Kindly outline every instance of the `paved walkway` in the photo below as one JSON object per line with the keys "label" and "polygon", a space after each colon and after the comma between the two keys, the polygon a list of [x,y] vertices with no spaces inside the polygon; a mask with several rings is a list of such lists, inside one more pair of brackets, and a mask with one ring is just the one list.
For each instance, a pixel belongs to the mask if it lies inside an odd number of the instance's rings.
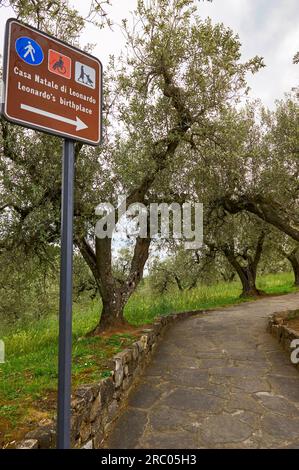
{"label": "paved walkway", "polygon": [[167,332],[156,353],[153,361],[146,370],[137,389],[131,395],[128,408],[119,419],[108,443],[109,448],[177,448],[299,448],[299,373],[290,363],[287,355],[276,341],[266,330],[266,320],[269,314],[287,309],[299,308],[299,293],[286,296],[268,298],[193,317],[176,324]]}

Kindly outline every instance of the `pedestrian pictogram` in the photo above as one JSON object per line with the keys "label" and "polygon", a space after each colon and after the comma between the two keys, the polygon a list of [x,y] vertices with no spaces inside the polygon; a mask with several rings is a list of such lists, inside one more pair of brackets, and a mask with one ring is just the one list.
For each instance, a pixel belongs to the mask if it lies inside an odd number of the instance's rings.
{"label": "pedestrian pictogram", "polygon": [[34,62],[35,62],[35,57],[34,59],[35,51],[35,50],[31,43],[31,41],[28,41],[28,43],[26,47],[24,48],[26,52],[23,57],[25,59],[30,53],[31,61]]}
{"label": "pedestrian pictogram", "polygon": [[96,80],[96,76],[95,69],[80,62],[76,62],[75,65],[75,80],[76,82],[91,88],[95,89],[96,85],[95,80]]}
{"label": "pedestrian pictogram", "polygon": [[55,51],[50,49],[48,53],[48,67],[49,71],[69,79],[71,78],[71,59],[60,52]]}
{"label": "pedestrian pictogram", "polygon": [[41,46],[35,41],[31,37],[19,37],[16,41],[15,46],[17,53],[22,60],[28,64],[33,65],[39,65],[42,63],[44,56]]}

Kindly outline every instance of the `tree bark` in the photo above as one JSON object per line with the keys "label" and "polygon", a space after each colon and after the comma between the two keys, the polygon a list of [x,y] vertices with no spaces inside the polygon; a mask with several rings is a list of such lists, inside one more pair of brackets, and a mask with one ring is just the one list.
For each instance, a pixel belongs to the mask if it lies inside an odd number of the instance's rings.
{"label": "tree bark", "polygon": [[119,290],[120,289],[115,289],[106,297],[102,296],[102,304],[103,304],[100,321],[96,327],[91,334],[99,334],[101,331],[106,330],[112,327],[121,326],[126,324],[126,321],[124,317],[124,311],[125,303]]}
{"label": "tree bark", "polygon": [[222,247],[222,251],[233,268],[234,268],[238,275],[242,284],[242,292],[240,296],[241,298],[250,297],[255,297],[259,296],[263,294],[256,286],[257,267],[261,257],[265,237],[265,233],[261,233],[256,246],[255,253],[253,258],[247,254],[247,255],[242,254],[242,258],[246,261],[247,266],[242,266],[238,259],[239,255],[235,253],[233,244]]}
{"label": "tree bark", "polygon": [[127,323],[124,317],[124,308],[130,297],[136,289],[143,277],[144,266],[148,258],[150,243],[150,238],[141,238],[137,237],[129,275],[125,281],[120,281],[114,277],[112,270],[111,249],[111,238],[102,239],[96,238],[96,250],[94,251],[90,244],[84,239],[77,240],[77,244],[83,257],[89,266],[93,274],[97,284],[102,302],[102,310],[100,320],[98,324],[90,334],[95,335],[109,328],[124,325]]}
{"label": "tree bark", "polygon": [[178,274],[174,274],[174,278],[176,282],[178,289],[182,292],[184,290],[182,286],[181,281],[177,275]]}
{"label": "tree bark", "polygon": [[295,240],[299,242],[299,219],[297,213],[293,211],[292,213],[287,211],[285,207],[283,207],[276,202],[267,199],[258,195],[255,198],[251,197],[243,196],[236,200],[226,197],[222,198],[217,201],[217,205],[222,207],[229,213],[234,214],[245,210],[256,215],[263,220],[277,228]]}
{"label": "tree bark", "polygon": [[294,275],[294,285],[295,287],[299,287],[299,259],[298,254],[299,250],[297,246],[290,254],[286,255],[287,259],[289,260],[292,266]]}
{"label": "tree bark", "polygon": [[256,286],[256,272],[250,268],[248,267],[244,269],[244,275],[242,278],[242,292],[240,296],[242,298],[252,297],[256,297],[262,295],[262,291],[259,290]]}
{"label": "tree bark", "polygon": [[258,296],[263,293],[257,289],[256,284],[256,272],[253,266],[249,265],[246,267],[241,266],[236,257],[231,253],[226,252],[225,255],[232,266],[236,271],[239,277],[242,284],[242,292],[240,296],[241,298],[248,297],[254,297]]}

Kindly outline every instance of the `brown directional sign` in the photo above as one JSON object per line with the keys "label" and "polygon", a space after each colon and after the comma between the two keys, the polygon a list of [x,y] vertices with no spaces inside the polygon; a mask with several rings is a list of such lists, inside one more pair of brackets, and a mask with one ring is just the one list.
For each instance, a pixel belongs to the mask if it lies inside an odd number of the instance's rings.
{"label": "brown directional sign", "polygon": [[98,59],[38,30],[13,19],[7,21],[6,30],[3,77],[4,81],[4,102],[2,106],[2,113],[8,121],[48,133],[93,145],[99,144],[101,139],[102,77],[102,65]]}

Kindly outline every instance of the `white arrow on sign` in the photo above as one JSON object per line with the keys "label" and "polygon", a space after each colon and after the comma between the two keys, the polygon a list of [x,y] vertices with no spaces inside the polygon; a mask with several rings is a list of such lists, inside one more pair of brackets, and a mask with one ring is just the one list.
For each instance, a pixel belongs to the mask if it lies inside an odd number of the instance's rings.
{"label": "white arrow on sign", "polygon": [[44,110],[27,105],[22,103],[21,106],[20,104],[21,109],[37,114],[44,116],[63,122],[73,125],[76,127],[76,131],[79,131],[87,128],[88,127],[81,119],[76,116],[76,120],[73,120]]}

